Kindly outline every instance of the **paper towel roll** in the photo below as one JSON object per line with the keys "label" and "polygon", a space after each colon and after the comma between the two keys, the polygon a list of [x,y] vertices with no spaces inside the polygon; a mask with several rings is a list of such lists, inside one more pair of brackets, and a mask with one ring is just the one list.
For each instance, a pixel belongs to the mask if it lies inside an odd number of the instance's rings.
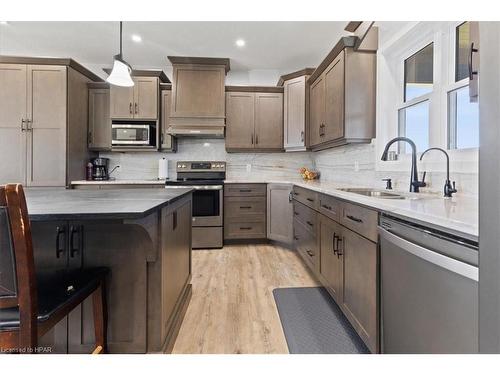
{"label": "paper towel roll", "polygon": [[158,174],[158,178],[159,180],[163,180],[168,179],[168,160],[167,160],[164,158],[163,158],[159,160]]}

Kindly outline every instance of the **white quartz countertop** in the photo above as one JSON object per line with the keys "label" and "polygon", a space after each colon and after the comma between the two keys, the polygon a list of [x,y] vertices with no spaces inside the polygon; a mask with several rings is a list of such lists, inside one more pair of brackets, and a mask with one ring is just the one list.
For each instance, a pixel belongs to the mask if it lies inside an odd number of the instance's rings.
{"label": "white quartz countertop", "polygon": [[251,179],[247,180],[226,180],[225,183],[287,183],[299,186],[371,208],[414,222],[424,225],[428,225],[444,231],[478,241],[478,198],[458,194],[450,198],[445,198],[440,194],[412,193],[401,191],[393,191],[408,196],[413,199],[386,199],[364,196],[359,194],[338,190],[341,188],[352,187],[368,187],[366,186],[356,186],[318,180],[306,181],[300,179],[292,180],[280,180],[276,179],[258,180]]}
{"label": "white quartz countertop", "polygon": [[150,184],[159,185],[164,185],[166,180],[150,179],[137,180],[125,179],[117,179],[115,180],[108,180],[100,181],[94,180],[89,181],[87,180],[81,180],[71,181],[71,185],[114,185],[112,184],[121,185],[152,185]]}
{"label": "white quartz countertop", "polygon": [[[341,191],[340,188],[353,187],[368,187],[366,186],[356,186],[318,180],[310,181],[305,181],[301,179],[289,179],[266,178],[262,179],[226,179],[225,184],[236,183],[282,183],[296,185],[358,204],[424,225],[429,225],[441,230],[477,241],[478,237],[478,198],[456,194],[453,198],[445,198],[440,194],[413,193],[394,191],[409,196],[414,199],[384,199],[365,196],[354,193]],[[110,181],[72,181],[71,185],[94,184],[164,184],[164,181],[154,180],[112,180]]]}

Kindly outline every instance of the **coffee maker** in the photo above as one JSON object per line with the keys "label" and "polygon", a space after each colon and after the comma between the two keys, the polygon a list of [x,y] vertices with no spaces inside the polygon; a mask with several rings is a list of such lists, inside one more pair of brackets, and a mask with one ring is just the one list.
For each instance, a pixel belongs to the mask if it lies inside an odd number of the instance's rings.
{"label": "coffee maker", "polygon": [[96,180],[100,181],[105,180],[109,180],[109,175],[108,171],[109,163],[109,159],[107,158],[94,158],[90,161],[92,165],[92,180]]}

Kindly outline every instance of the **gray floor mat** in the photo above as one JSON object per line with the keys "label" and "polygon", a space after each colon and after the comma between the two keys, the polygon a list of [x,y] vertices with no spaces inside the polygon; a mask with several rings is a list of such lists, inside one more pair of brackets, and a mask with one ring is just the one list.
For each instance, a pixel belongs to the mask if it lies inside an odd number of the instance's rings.
{"label": "gray floor mat", "polygon": [[343,314],[338,306],[325,289],[320,287],[305,287],[301,288],[276,288],[273,292],[290,353],[295,354],[361,354],[370,352]]}

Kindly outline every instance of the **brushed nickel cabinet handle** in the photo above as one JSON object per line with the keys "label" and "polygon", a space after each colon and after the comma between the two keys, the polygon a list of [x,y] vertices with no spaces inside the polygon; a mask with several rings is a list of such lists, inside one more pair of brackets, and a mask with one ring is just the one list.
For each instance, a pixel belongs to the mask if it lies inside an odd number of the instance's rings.
{"label": "brushed nickel cabinet handle", "polygon": [[91,144],[92,144],[92,133],[90,130],[88,134],[89,139],[88,143]]}
{"label": "brushed nickel cabinet handle", "polygon": [[314,199],[310,198],[307,198],[307,201],[312,202],[314,202]]}
{"label": "brushed nickel cabinet handle", "polygon": [[251,227],[240,227],[240,230],[250,230],[253,228]]}
{"label": "brushed nickel cabinet handle", "polygon": [[256,140],[256,144],[258,144],[258,135],[256,135],[255,138]]}
{"label": "brushed nickel cabinet handle", "polygon": [[326,209],[332,211],[332,207],[328,205],[324,204],[322,204],[321,207]]}
{"label": "brushed nickel cabinet handle", "polygon": [[138,114],[138,105],[136,102],[134,108],[135,106],[135,114]]}
{"label": "brushed nickel cabinet handle", "polygon": [[249,206],[240,206],[240,209],[250,209],[253,207]]}
{"label": "brushed nickel cabinet handle", "polygon": [[21,130],[22,132],[26,131],[25,122],[27,121],[23,118],[21,121]]}
{"label": "brushed nickel cabinet handle", "polygon": [[315,225],[310,221],[306,221],[306,222],[309,226],[313,227]]}
{"label": "brushed nickel cabinet handle", "polygon": [[301,142],[304,142],[304,131],[301,131]]}
{"label": "brushed nickel cabinet handle", "polygon": [[314,253],[312,251],[308,250],[306,252],[310,257],[314,257]]}
{"label": "brushed nickel cabinet handle", "polygon": [[129,114],[130,114],[134,113],[132,111],[132,104],[130,101],[129,106]]}
{"label": "brushed nickel cabinet handle", "polygon": [[251,134],[251,143],[253,146],[254,142],[254,134]]}

